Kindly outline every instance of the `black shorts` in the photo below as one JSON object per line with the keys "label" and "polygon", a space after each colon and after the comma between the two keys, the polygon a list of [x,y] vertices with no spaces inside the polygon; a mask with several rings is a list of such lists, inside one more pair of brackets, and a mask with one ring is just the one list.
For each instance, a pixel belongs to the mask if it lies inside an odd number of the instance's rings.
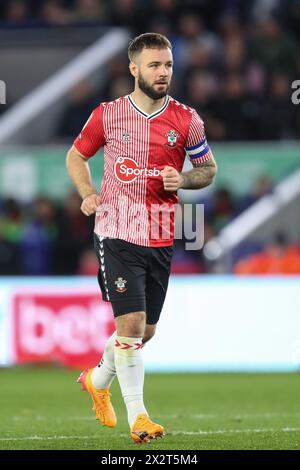
{"label": "black shorts", "polygon": [[131,312],[142,311],[146,311],[146,324],[157,324],[164,302],[168,284],[173,247],[159,247],[155,248],[142,246],[134,244],[118,239],[100,237],[94,233],[95,249],[99,263],[98,280],[102,292],[103,300],[111,302],[115,317]]}

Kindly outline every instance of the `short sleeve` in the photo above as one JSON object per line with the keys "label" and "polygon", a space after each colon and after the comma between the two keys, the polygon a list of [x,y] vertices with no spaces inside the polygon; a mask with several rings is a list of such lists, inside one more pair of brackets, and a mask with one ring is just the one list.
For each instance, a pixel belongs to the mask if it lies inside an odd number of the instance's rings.
{"label": "short sleeve", "polygon": [[103,112],[104,108],[101,103],[97,108],[94,109],[84,126],[82,130],[75,140],[73,144],[78,151],[84,156],[88,158],[92,157],[105,143],[104,129],[103,124]]}
{"label": "short sleeve", "polygon": [[197,112],[193,108],[192,116],[189,128],[189,132],[185,146],[185,150],[191,162],[195,166],[206,162],[214,158],[206,139],[204,124],[203,120],[200,117]]}

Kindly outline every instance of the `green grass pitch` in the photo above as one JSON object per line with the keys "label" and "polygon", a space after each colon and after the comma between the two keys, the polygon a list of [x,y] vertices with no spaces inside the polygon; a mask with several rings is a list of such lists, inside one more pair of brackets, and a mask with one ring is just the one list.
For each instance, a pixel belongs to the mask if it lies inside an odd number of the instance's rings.
{"label": "green grass pitch", "polygon": [[300,374],[150,374],[145,377],[145,402],[152,419],[165,426],[166,434],[164,439],[151,442],[141,447],[133,443],[129,435],[125,409],[117,381],[112,385],[112,398],[118,417],[118,426],[114,429],[103,428],[95,419],[91,407],[91,400],[87,393],[83,393],[76,381],[79,372],[58,368],[22,367],[9,369],[0,369],[0,449],[40,449],[151,450],[162,450],[247,449],[300,449]]}

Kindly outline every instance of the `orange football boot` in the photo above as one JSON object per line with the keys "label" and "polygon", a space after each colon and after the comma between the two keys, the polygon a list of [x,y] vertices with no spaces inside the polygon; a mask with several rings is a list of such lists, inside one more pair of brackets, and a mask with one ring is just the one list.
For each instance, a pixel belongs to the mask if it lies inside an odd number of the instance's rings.
{"label": "orange football boot", "polygon": [[92,385],[91,378],[91,374],[93,369],[89,369],[82,372],[78,378],[77,383],[82,383],[82,391],[87,391],[90,395],[92,399],[93,403],[93,409],[95,413],[97,419],[102,422],[103,425],[112,428],[116,426],[117,420],[114,409],[111,403],[110,398],[110,394],[109,389],[97,389]]}
{"label": "orange football boot", "polygon": [[154,439],[161,438],[165,435],[164,430],[162,426],[151,421],[148,415],[144,414],[141,414],[137,416],[136,420],[131,429],[131,436],[135,443],[140,444],[146,444],[149,440]]}

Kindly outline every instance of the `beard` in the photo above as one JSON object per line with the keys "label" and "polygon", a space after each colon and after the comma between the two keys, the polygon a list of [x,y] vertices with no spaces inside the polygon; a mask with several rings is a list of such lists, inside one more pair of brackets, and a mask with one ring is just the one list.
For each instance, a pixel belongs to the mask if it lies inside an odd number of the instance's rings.
{"label": "beard", "polygon": [[166,96],[169,90],[170,86],[170,85],[167,84],[167,86],[164,91],[156,91],[153,86],[146,82],[141,73],[139,73],[138,80],[138,84],[140,89],[150,98],[154,100],[158,100]]}

